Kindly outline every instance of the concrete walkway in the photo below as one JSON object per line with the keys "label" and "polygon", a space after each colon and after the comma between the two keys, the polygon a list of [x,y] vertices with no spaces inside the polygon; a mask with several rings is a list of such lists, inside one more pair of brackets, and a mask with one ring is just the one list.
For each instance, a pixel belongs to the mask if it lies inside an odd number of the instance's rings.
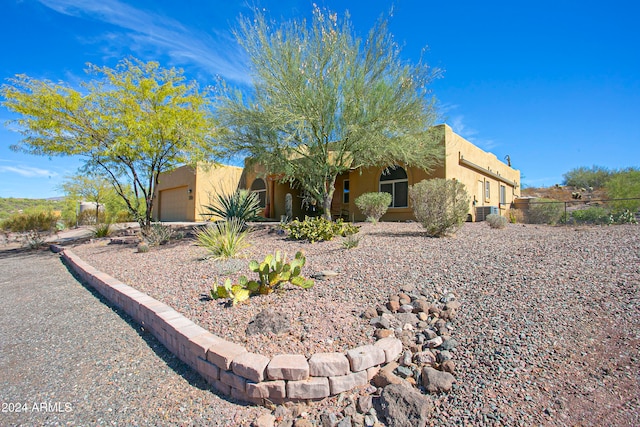
{"label": "concrete walkway", "polygon": [[59,256],[48,251],[2,250],[0,256],[0,425],[247,425],[266,409],[246,407],[219,397],[211,391],[202,379],[170,353],[152,336],[75,279],[60,260]]}

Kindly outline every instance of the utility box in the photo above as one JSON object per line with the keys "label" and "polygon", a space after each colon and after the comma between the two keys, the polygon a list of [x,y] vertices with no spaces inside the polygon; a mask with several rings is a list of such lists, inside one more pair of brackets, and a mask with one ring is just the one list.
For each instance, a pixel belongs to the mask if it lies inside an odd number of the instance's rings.
{"label": "utility box", "polygon": [[499,214],[499,210],[497,206],[479,206],[481,207],[476,207],[476,222],[484,221],[489,214]]}

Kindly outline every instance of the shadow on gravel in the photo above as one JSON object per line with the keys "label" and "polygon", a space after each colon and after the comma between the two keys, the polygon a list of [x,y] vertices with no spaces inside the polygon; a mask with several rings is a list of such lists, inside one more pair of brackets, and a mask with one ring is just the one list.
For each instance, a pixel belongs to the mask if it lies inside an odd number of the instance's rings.
{"label": "shadow on gravel", "polygon": [[62,263],[73,277],[98,300],[103,304],[108,307],[129,325],[145,342],[162,361],[171,369],[187,381],[192,386],[202,390],[208,391],[225,400],[231,403],[243,406],[252,406],[251,404],[237,400],[223,394],[219,393],[212,387],[195,371],[167,349],[164,345],[157,340],[153,334],[146,330],[125,312],[113,304],[96,290],[81,279],[61,258]]}
{"label": "shadow on gravel", "polygon": [[428,238],[433,237],[426,234],[426,232],[420,231],[395,232],[380,231],[378,232],[371,232],[370,235],[385,237],[397,238],[408,237],[426,237]]}
{"label": "shadow on gravel", "polygon": [[13,248],[7,249],[0,247],[0,259],[7,259],[28,256],[26,255],[37,256],[51,253],[50,252],[49,249],[45,247],[37,249],[33,249],[25,247]]}

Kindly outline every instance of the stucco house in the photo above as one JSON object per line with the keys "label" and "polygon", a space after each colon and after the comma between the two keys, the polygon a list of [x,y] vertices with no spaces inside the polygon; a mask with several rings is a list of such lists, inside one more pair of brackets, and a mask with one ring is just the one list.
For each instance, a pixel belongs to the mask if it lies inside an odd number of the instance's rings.
{"label": "stucco house", "polygon": [[215,166],[207,167],[203,166],[193,167],[188,165],[177,168],[170,172],[161,174],[156,189],[156,200],[153,210],[153,218],[165,222],[195,222],[204,221],[210,218],[203,207],[210,204],[210,198],[218,193],[227,193],[235,191],[240,185],[243,172],[243,168],[234,166]]}
{"label": "stucco house", "polygon": [[[354,200],[363,193],[382,191],[392,194],[392,203],[381,221],[415,220],[408,195],[408,187],[425,179],[436,178],[454,179],[464,184],[470,196],[469,220],[481,221],[490,213],[503,214],[520,194],[520,172],[500,160],[493,154],[482,150],[455,133],[447,124],[433,127],[443,151],[443,159],[440,165],[429,173],[420,169],[399,164],[375,168],[354,169],[337,177],[331,211],[333,216],[361,222],[365,217],[355,205]],[[260,165],[239,171],[232,167],[218,169],[217,179],[226,180],[228,190],[234,179],[238,188],[246,188],[258,194],[266,217],[278,220],[285,215],[285,199],[287,192],[293,196],[293,217],[304,218],[301,191],[292,187],[287,183],[280,183],[277,176],[266,175]],[[208,200],[206,195],[198,195],[199,191],[212,191],[211,187],[202,186],[202,178],[195,178],[202,172],[191,169],[191,174],[180,169],[166,176],[161,176],[159,188],[159,214],[156,218],[162,221],[179,220],[166,218],[178,218],[178,207],[169,210],[171,215],[167,214],[166,206],[176,205],[177,197],[168,202],[161,199],[174,195],[166,190],[186,192],[189,187],[195,192],[192,199],[182,215],[188,222],[192,218],[198,218],[198,200]],[[204,181],[215,179],[209,175]],[[232,173],[225,175],[227,170]],[[186,179],[192,179],[187,184]]]}

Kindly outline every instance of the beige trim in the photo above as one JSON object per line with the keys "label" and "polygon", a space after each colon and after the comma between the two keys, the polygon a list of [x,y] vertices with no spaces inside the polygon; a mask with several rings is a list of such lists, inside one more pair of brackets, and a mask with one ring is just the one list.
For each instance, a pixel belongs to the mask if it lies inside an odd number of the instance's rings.
{"label": "beige trim", "polygon": [[463,155],[459,153],[459,164],[469,167],[477,171],[487,175],[497,180],[505,183],[513,187],[517,187],[517,183],[514,182],[505,178],[500,175],[469,161],[464,159]]}

